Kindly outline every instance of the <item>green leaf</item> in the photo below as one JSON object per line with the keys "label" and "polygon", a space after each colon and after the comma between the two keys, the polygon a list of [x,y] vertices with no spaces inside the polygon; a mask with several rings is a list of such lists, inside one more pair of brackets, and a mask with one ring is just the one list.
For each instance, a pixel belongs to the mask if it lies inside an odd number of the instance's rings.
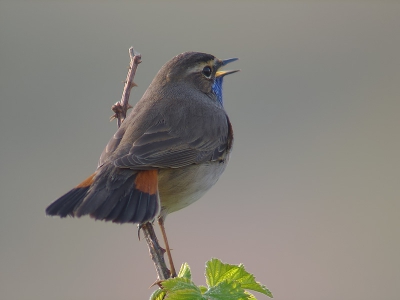
{"label": "green leaf", "polygon": [[165,296],[165,294],[166,294],[164,290],[160,289],[156,290],[155,290],[150,297],[150,300],[163,300]]}
{"label": "green leaf", "polygon": [[232,281],[225,280],[212,287],[208,288],[210,289],[204,293],[204,295],[207,299],[212,300],[247,300],[248,298],[244,290],[239,283]]}
{"label": "green leaf", "polygon": [[257,300],[256,297],[246,290],[253,290],[264,294],[272,298],[271,292],[263,285],[255,281],[255,277],[251,274],[247,272],[242,264],[236,265],[224,264],[219,260],[214,258],[206,263],[206,280],[208,287],[202,286],[196,286],[191,280],[191,270],[187,263],[182,264],[178,277],[169,279],[161,282],[163,289],[157,290],[151,295],[150,300],[246,300]]}
{"label": "green leaf", "polygon": [[182,278],[186,278],[190,280],[191,280],[191,271],[189,265],[187,263],[183,263],[177,276]]}
{"label": "green leaf", "polygon": [[255,277],[251,274],[247,272],[242,264],[238,265],[223,264],[220,260],[214,258],[206,263],[206,281],[209,286],[212,287],[225,280],[236,281],[241,284],[242,289],[247,289],[259,292],[264,294],[272,298],[272,293],[263,285],[255,281]]}
{"label": "green leaf", "polygon": [[162,282],[161,284],[165,290],[166,294],[165,300],[202,300],[204,299],[199,288],[189,279],[181,277],[175,277],[177,278],[172,278]]}

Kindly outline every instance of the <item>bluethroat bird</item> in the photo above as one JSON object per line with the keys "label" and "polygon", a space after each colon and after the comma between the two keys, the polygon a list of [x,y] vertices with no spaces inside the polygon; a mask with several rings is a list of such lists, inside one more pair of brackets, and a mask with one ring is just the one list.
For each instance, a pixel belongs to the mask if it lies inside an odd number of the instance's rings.
{"label": "bluethroat bird", "polygon": [[136,105],[106,146],[100,157],[96,171],[81,183],[47,207],[46,211],[48,215],[64,217],[68,216],[77,217],[88,215],[97,220],[111,221],[117,223],[130,223],[143,224],[157,218],[162,227],[166,216],[189,205],[197,200],[216,183],[226,167],[232,147],[233,137],[232,127],[223,105],[222,85],[224,76],[238,71],[223,71],[219,69],[238,58],[220,60],[212,55],[198,52],[186,52],[174,57],[161,68],[141,99]]}

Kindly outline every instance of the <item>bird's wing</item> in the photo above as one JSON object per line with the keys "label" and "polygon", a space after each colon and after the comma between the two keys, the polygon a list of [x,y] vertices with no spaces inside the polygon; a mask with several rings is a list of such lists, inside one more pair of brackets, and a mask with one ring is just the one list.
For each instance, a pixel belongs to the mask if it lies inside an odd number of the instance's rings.
{"label": "bird's wing", "polygon": [[165,119],[159,119],[155,124],[151,126],[137,139],[133,143],[128,154],[122,155],[114,160],[114,166],[139,170],[159,168],[177,168],[193,164],[209,161],[217,160],[222,157],[226,150],[230,147],[232,132],[228,118],[224,113],[223,118],[215,118],[209,121],[213,124],[207,124],[206,128],[191,128],[184,125],[172,128]]}

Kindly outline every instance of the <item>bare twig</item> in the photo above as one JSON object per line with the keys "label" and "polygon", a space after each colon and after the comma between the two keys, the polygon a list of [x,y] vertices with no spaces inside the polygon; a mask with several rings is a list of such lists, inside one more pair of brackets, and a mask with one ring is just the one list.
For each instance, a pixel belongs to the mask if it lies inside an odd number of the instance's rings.
{"label": "bare twig", "polygon": [[[113,105],[112,108],[115,114],[109,119],[117,119],[118,129],[126,118],[127,110],[132,107],[129,103],[130,92],[133,86],[137,86],[133,81],[137,68],[138,64],[141,63],[141,54],[137,52],[136,53],[132,46],[129,50],[130,58],[130,65],[125,84],[121,100]],[[150,255],[154,263],[158,277],[158,281],[156,281],[156,285],[160,281],[168,279],[170,276],[170,272],[167,267],[165,263],[164,256],[165,251],[159,244],[152,225],[149,221],[146,223],[141,225],[140,227],[143,231],[149,249]]]}
{"label": "bare twig", "polygon": [[132,88],[136,85],[133,80],[139,63],[141,63],[141,54],[137,52],[136,53],[133,47],[129,48],[130,59],[130,64],[129,69],[125,83],[122,95],[121,100],[117,102],[111,107],[115,114],[109,119],[117,119],[118,125],[118,129],[126,117],[127,110],[133,107],[129,103],[130,92]]}
{"label": "bare twig", "polygon": [[170,272],[167,267],[165,262],[164,257],[165,250],[159,246],[157,238],[155,234],[154,229],[151,223],[147,222],[141,226],[147,243],[149,248],[150,255],[154,263],[158,277],[160,281],[168,279],[170,276]]}

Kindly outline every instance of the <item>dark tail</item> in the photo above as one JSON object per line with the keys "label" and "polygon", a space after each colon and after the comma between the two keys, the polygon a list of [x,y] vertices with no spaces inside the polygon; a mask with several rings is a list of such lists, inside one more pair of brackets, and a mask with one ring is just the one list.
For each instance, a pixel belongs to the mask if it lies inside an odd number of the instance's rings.
{"label": "dark tail", "polygon": [[111,221],[117,223],[136,223],[140,224],[154,219],[159,212],[160,208],[157,189],[158,183],[158,173],[156,170],[140,171],[134,171],[127,169],[122,169],[111,166],[104,166],[98,171],[79,185],[50,205],[46,210],[47,215],[57,215],[63,217],[68,215],[78,217],[89,214],[92,217],[99,220]]}
{"label": "dark tail", "polygon": [[95,174],[93,174],[80,184],[58,199],[46,208],[46,213],[47,215],[64,217],[69,216],[74,216],[74,209],[80,205],[87,194],[92,183],[93,183],[93,179]]}

